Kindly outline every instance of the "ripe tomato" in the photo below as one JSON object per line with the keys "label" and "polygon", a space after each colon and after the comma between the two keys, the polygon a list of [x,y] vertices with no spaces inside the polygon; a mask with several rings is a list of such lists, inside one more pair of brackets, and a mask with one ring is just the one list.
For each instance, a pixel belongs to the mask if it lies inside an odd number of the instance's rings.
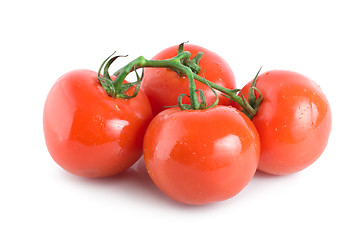
{"label": "ripe tomato", "polygon": [[[188,85],[188,78],[185,76],[180,76],[175,72],[171,70],[163,68],[146,68],[144,78],[141,84],[141,88],[147,95],[150,101],[154,115],[158,114],[166,106],[172,106],[177,105],[177,99],[180,94],[189,94]],[[203,72],[206,79],[221,86],[232,89],[235,88],[236,82],[233,72],[225,60],[215,53],[197,45],[185,44],[184,47],[184,51],[190,51],[192,59],[198,52],[202,52],[203,55],[199,62],[201,69],[199,76],[203,77]],[[172,46],[162,51],[152,58],[155,60],[162,60],[171,58],[177,55],[178,46]],[[202,83],[196,82],[197,89],[202,89],[206,97],[208,105],[211,105],[216,100],[216,96],[212,92],[209,87]],[[219,105],[228,105],[230,100],[222,96],[220,92],[217,92],[219,97]],[[184,103],[189,103],[189,99],[184,99]]]}
{"label": "ripe tomato", "polygon": [[43,124],[46,143],[49,151],[54,160],[63,168],[73,174],[85,177],[104,177],[117,174],[128,168],[138,160],[142,154],[142,147],[143,137],[147,126],[152,118],[151,108],[148,100],[144,93],[140,92],[136,97],[128,100],[110,98],[97,80],[97,73],[89,70],[76,70],[63,75],[54,85],[49,93],[44,107]]}
{"label": "ripe tomato", "polygon": [[[259,107],[258,112],[252,120],[258,131],[261,143],[261,155],[258,169],[264,172],[279,175],[289,174],[300,171],[313,163],[323,152],[327,144],[331,128],[332,117],[331,116],[331,110],[327,99],[318,85],[308,78],[298,73],[281,70],[274,70],[262,74],[258,77],[256,86],[262,94],[263,100]],[[249,82],[242,90],[245,97],[247,98],[249,89],[252,82]]]}
{"label": "ripe tomato", "polygon": [[252,122],[242,113],[230,106],[219,106],[203,110],[186,110],[182,111],[177,108],[168,109],[163,111],[154,118],[147,129],[144,140],[144,158],[147,170],[154,183],[166,194],[176,200],[184,203],[196,205],[209,203],[224,200],[232,197],[241,191],[248,183],[256,171],[259,159],[260,146],[258,134]]}

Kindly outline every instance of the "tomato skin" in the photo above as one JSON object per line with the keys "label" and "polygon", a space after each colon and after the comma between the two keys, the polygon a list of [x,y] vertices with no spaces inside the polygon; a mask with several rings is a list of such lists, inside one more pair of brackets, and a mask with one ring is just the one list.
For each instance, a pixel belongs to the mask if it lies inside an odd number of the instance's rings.
{"label": "tomato skin", "polygon": [[[174,71],[164,68],[146,68],[144,78],[141,84],[141,88],[147,95],[150,101],[154,115],[158,114],[164,107],[177,105],[177,100],[179,95],[184,93],[189,95],[188,82],[188,78],[185,76],[180,76]],[[232,89],[236,87],[236,82],[235,77],[230,67],[222,57],[211,51],[200,46],[189,44],[184,44],[184,51],[189,51],[192,59],[198,52],[202,52],[203,56],[199,62],[201,69],[199,76],[203,77],[203,72],[206,79],[221,86]],[[172,46],[160,52],[151,59],[156,60],[162,60],[171,58],[177,55],[178,46]],[[196,81],[196,87],[204,91],[209,106],[217,99],[208,86],[202,83]],[[220,92],[217,91],[220,105],[229,105],[229,99],[222,96]],[[189,104],[189,99],[185,98],[183,102]]]}
{"label": "tomato skin", "polygon": [[163,111],[154,118],[147,129],[144,140],[144,158],[147,170],[154,183],[168,196],[180,202],[195,205],[207,204],[212,202],[221,201],[232,197],[241,191],[248,183],[256,171],[259,159],[260,146],[258,134],[252,122],[243,114],[233,107],[225,106],[218,106],[205,110],[186,110],[182,111],[177,108],[168,109]]}
{"label": "tomato skin", "polygon": [[[324,150],[327,144],[330,135],[332,119],[330,106],[327,99],[319,86],[307,77],[295,72],[282,70],[274,70],[261,74],[258,78],[256,86],[263,95],[263,101],[260,106],[257,114],[252,120],[258,131],[261,142],[261,155],[258,169],[264,172],[277,175],[282,175],[294,173],[303,170],[317,160]],[[249,82],[242,90],[247,99],[249,89],[252,82]]]}
{"label": "tomato skin", "polygon": [[59,78],[50,91],[46,100],[43,116],[43,123],[46,145],[53,159],[65,170],[76,175],[86,177],[105,177],[115,175],[127,169],[139,159],[142,154],[142,141],[147,126],[152,118],[152,113],[149,102],[143,91],[134,98],[127,100],[110,98],[97,80],[97,73],[89,70],[76,70],[68,73]]}

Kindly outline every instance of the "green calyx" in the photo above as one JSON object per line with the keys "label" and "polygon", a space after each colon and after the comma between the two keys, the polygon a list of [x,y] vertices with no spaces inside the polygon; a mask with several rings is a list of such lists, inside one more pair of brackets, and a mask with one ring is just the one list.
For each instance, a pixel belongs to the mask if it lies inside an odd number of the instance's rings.
{"label": "green calyx", "polygon": [[[201,110],[211,108],[217,105],[219,101],[218,95],[217,94],[214,89],[210,86],[208,81],[204,78],[204,74],[203,73],[203,78],[205,82],[205,84],[209,87],[216,97],[216,99],[214,103],[212,105],[208,106],[207,105],[206,99],[204,93],[202,89],[197,89],[196,92],[198,92],[200,97],[200,100],[199,105],[197,110]],[[182,103],[184,97],[186,96],[190,98],[191,98],[191,96],[186,94],[180,94],[178,98],[178,105],[181,110],[187,110],[194,109],[190,106],[192,105]]]}
{"label": "green calyx", "polygon": [[[253,80],[248,94],[248,102],[245,98],[241,90],[238,91],[242,102],[241,107],[243,108],[242,111],[247,117],[251,119],[257,114],[258,110],[259,107],[263,99],[262,95],[258,88],[256,88],[256,84],[258,76],[262,68],[263,67],[261,67]],[[257,98],[255,92],[259,93]],[[236,102],[239,103],[237,99],[236,98]]]}
{"label": "green calyx", "polygon": [[[127,57],[122,55],[111,57],[116,53],[114,53],[111,55],[102,63],[98,72],[98,79],[101,85],[108,95],[114,98],[119,98],[128,99],[136,97],[140,89],[140,85],[143,78],[143,71],[141,77],[140,77],[137,72],[135,68],[134,70],[136,74],[137,80],[137,81],[133,83],[124,83],[124,79],[122,79],[122,81],[118,79],[118,77],[114,80],[113,81],[108,71],[111,64],[119,57]],[[126,93],[132,86],[136,86],[134,91],[132,95],[127,95]],[[103,69],[103,73],[101,76],[102,68]]]}
{"label": "green calyx", "polygon": [[[210,108],[216,106],[219,100],[218,96],[214,89],[222,92],[222,95],[237,103],[242,107],[241,111],[251,119],[257,112],[262,99],[260,92],[255,86],[258,75],[261,69],[258,72],[252,83],[249,93],[248,102],[244,97],[240,89],[227,89],[204,78],[204,72],[202,77],[198,75],[201,69],[199,63],[203,53],[199,52],[195,57],[191,58],[191,53],[187,51],[184,51],[184,42],[178,46],[178,52],[176,56],[172,58],[163,60],[148,60],[142,56],[139,57],[130,62],[125,66],[118,70],[113,75],[117,77],[113,80],[108,71],[112,63],[119,57],[127,57],[125,56],[113,56],[113,54],[106,59],[102,64],[99,70],[98,79],[101,85],[110,97],[117,98],[129,99],[136,96],[140,89],[140,85],[143,78],[144,70],[141,76],[138,75],[137,70],[141,68],[149,67],[154,68],[166,68],[171,70],[182,76],[187,76],[189,83],[189,95],[185,94],[180,94],[178,98],[178,107],[182,110],[198,110]],[[203,90],[196,88],[195,80],[208,86],[216,96],[216,100],[212,105],[208,106],[206,100]],[[137,81],[132,83],[125,83],[126,76],[134,71],[136,74]],[[134,92],[130,95],[126,94],[128,89],[136,85]],[[190,104],[184,104],[182,100],[186,97],[190,98]],[[259,93],[259,97],[257,99],[255,92]],[[103,74],[101,75],[102,70],[103,70]]]}
{"label": "green calyx", "polygon": [[[256,88],[256,84],[258,76],[262,68],[262,66],[257,73],[253,81],[249,90],[248,103],[252,108],[255,112],[254,115],[256,114],[261,103],[263,99],[262,95],[258,88]],[[256,98],[255,92],[258,92],[258,98]],[[245,100],[244,96],[243,99],[244,100]],[[241,95],[243,95],[242,93]]]}
{"label": "green calyx", "polygon": [[[192,71],[194,74],[198,74],[200,71],[200,69],[199,62],[203,55],[202,51],[201,53],[200,51],[196,56],[191,59],[189,57],[183,58],[181,59],[181,63],[185,66],[189,67]],[[184,52],[184,43],[181,43],[178,48],[178,55],[179,55]],[[175,68],[174,71],[176,71]],[[182,74],[180,73],[179,73],[180,75]]]}

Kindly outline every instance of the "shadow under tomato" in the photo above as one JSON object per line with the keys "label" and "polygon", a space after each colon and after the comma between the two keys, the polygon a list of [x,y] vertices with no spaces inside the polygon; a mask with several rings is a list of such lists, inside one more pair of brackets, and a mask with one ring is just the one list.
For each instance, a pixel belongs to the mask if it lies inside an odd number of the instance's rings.
{"label": "shadow under tomato", "polygon": [[265,197],[266,194],[270,194],[270,192],[279,192],[283,191],[281,189],[285,190],[286,189],[300,180],[300,174],[296,173],[295,174],[281,175],[276,175],[270,174],[257,170],[254,176],[250,182],[248,187],[249,189],[248,190],[252,196],[261,196],[263,193]]}
{"label": "shadow under tomato", "polygon": [[181,208],[190,208],[194,206],[184,204],[176,201],[170,198],[160,191],[160,189],[154,184],[149,175],[145,166],[143,155],[134,165],[125,171],[115,176],[103,178],[84,178],[76,176],[71,175],[71,178],[74,178],[82,184],[86,184],[88,186],[92,186],[101,188],[102,190],[109,191],[109,194],[114,194],[121,197],[126,196],[126,197],[147,203],[162,204],[170,205],[176,207]]}
{"label": "shadow under tomato", "polygon": [[267,173],[257,170],[254,176],[254,178],[261,179],[275,179],[283,177],[286,177],[282,175],[275,175]]}
{"label": "shadow under tomato", "polygon": [[[141,159],[137,162],[133,166],[123,173],[113,177],[111,177],[115,179],[115,182],[125,182],[126,186],[131,188],[134,194],[136,194],[140,191],[142,197],[146,197],[148,201],[155,201],[155,204],[165,204],[169,205],[173,207],[179,208],[182,210],[189,209],[193,210],[194,209],[198,209],[207,208],[216,204],[198,205],[190,205],[179,202],[174,200],[163,193],[154,183],[150,177],[147,171],[144,160],[142,155]],[[129,189],[125,189],[126,191]]]}
{"label": "shadow under tomato", "polygon": [[[165,195],[153,182],[147,172],[143,157],[141,157],[135,164],[124,172],[115,176],[104,178],[84,178],[68,174],[67,175],[72,182],[74,180],[91,188],[98,188],[107,194],[123,199],[124,197],[128,199],[142,202],[151,205],[166,205],[184,210],[188,209],[192,211],[195,209],[199,211],[202,209],[214,208],[218,207],[223,203],[231,199],[222,202],[203,205],[189,205],[178,202]],[[263,191],[263,187],[266,188],[277,185],[288,178],[292,178],[298,174],[282,175],[275,175],[269,174],[259,171],[258,170],[248,185],[235,197],[237,202],[239,198],[243,200],[250,195],[253,196],[258,191]]]}
{"label": "shadow under tomato", "polygon": [[278,179],[289,178],[293,176],[297,175],[301,172],[297,173],[290,174],[284,175],[278,175],[266,173],[261,171],[257,170],[254,176],[254,178],[261,179]]}

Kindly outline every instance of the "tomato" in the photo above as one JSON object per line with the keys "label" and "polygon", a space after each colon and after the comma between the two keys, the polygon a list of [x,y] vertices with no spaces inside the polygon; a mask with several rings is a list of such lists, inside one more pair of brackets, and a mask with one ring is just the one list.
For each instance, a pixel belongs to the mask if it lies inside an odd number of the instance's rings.
{"label": "tomato", "polygon": [[217,106],[203,110],[179,110],[179,108],[171,108],[163,111],[154,118],[147,129],[144,140],[144,159],[147,170],[154,183],[168,196],[182,203],[198,205],[224,200],[232,197],[241,191],[248,183],[256,171],[259,159],[260,146],[258,134],[252,122],[242,113],[230,106]]}
{"label": "tomato", "polygon": [[[257,80],[256,86],[262,94],[263,100],[259,107],[258,112],[252,120],[258,131],[261,143],[261,155],[258,169],[264,172],[272,174],[281,175],[293,173],[300,171],[307,167],[317,160],[324,150],[327,144],[331,129],[332,120],[330,107],[327,99],[319,86],[307,77],[295,72],[280,70],[273,70],[260,75]],[[247,99],[250,86],[253,82],[249,82],[242,90],[243,94]]]}
{"label": "tomato", "polygon": [[[140,92],[136,97],[128,100],[111,98],[102,87],[97,79],[97,73],[89,70],[76,70],[63,75],[54,85],[50,91],[46,100],[43,116],[43,126],[47,147],[53,159],[63,168],[73,174],[85,177],[105,177],[117,174],[127,169],[139,159],[142,154],[142,144],[145,131],[152,117],[152,111],[148,100],[144,93]],[[128,90],[133,92],[133,88]]]}
{"label": "tomato", "polygon": [[[188,85],[188,78],[185,76],[180,76],[174,71],[164,68],[146,68],[144,78],[141,84],[141,89],[145,92],[149,99],[152,107],[153,112],[155,115],[164,109],[165,106],[172,106],[177,105],[177,99],[180,94],[189,94]],[[202,52],[204,54],[198,63],[202,70],[197,74],[202,77],[204,71],[204,75],[206,79],[221,86],[232,89],[235,88],[236,82],[234,75],[231,69],[224,59],[217,54],[197,45],[185,44],[184,47],[184,51],[190,51],[192,59],[198,52]],[[172,46],[162,51],[153,57],[153,60],[162,60],[171,58],[177,55],[178,46]],[[202,89],[204,92],[209,106],[216,100],[216,96],[212,92],[209,87],[202,83],[196,82],[197,89]],[[224,105],[229,105],[229,99],[222,96],[220,92],[217,92],[219,97],[219,104]],[[184,103],[189,103],[189,99],[185,99]]]}

